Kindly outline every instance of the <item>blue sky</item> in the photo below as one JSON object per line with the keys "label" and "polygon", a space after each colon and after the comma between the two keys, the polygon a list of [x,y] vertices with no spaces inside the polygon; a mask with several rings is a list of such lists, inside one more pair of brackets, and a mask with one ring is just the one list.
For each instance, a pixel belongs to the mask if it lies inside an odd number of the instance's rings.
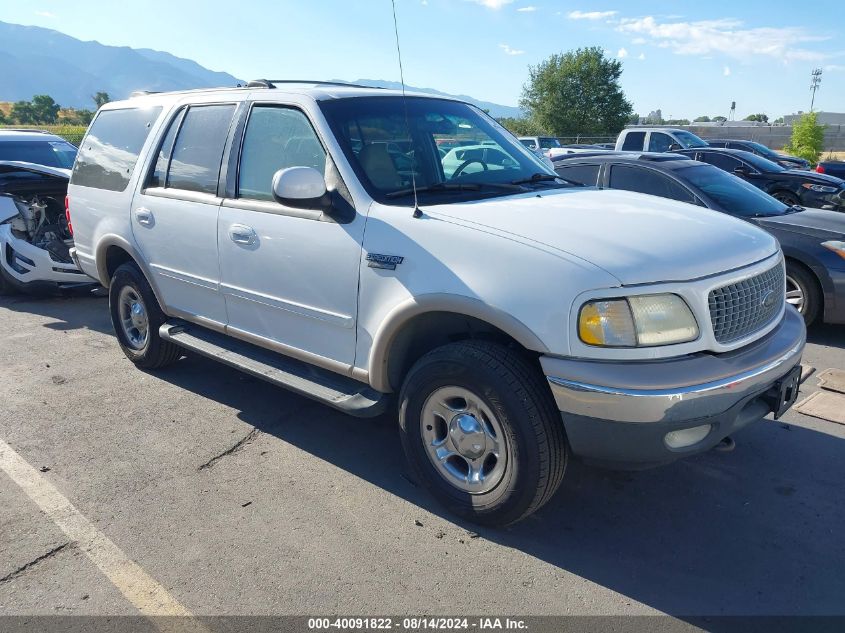
{"label": "blue sky", "polygon": [[[622,86],[640,115],[660,107],[665,118],[726,114],[732,100],[737,102],[737,117],[765,111],[771,118],[809,108],[810,71],[816,66],[824,69],[822,86],[816,97],[816,109],[845,112],[845,42],[841,0],[816,0],[806,5],[784,0],[726,0],[645,2],[641,0],[396,0],[406,83],[516,106],[529,66],[551,54],[582,46],[598,45],[624,63]],[[108,2],[104,0],[0,0],[0,20],[53,28],[82,39],[113,45],[155,48],[195,60],[208,67],[244,78],[399,79],[390,0],[239,0],[147,0],[143,2]]]}

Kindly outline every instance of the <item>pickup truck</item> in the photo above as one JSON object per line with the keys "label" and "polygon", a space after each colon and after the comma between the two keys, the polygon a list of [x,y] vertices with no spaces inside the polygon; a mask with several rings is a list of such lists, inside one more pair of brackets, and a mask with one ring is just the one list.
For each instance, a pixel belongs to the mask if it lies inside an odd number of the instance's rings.
{"label": "pickup truck", "polygon": [[[260,81],[238,88],[146,95],[102,106],[82,142],[67,193],[68,224],[74,231],[73,257],[83,271],[108,287],[111,318],[121,350],[135,365],[149,371],[176,363],[185,350],[212,358],[354,416],[394,415],[404,451],[416,479],[453,513],[481,524],[512,524],[551,500],[572,457],[620,467],[650,467],[711,449],[736,431],[770,414],[781,415],[796,398],[806,330],[799,314],[785,302],[784,256],[775,238],[753,225],[697,207],[641,194],[584,188],[560,179],[536,155],[480,109],[459,100],[345,85]],[[436,140],[461,136],[495,155],[474,152],[445,169]]]}

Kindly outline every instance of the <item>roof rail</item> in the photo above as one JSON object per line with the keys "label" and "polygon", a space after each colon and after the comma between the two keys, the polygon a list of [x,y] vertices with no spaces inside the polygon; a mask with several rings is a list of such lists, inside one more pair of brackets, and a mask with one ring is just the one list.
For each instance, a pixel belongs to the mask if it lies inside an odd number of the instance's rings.
{"label": "roof rail", "polygon": [[161,91],[138,90],[137,90],[130,93],[130,98],[134,98],[154,94],[160,94]]}
{"label": "roof rail", "polygon": [[272,89],[277,84],[308,84],[334,86],[352,87],[376,89],[382,89],[378,87],[362,85],[349,82],[337,81],[313,80],[285,79],[258,79],[247,82],[246,87],[263,87]]}

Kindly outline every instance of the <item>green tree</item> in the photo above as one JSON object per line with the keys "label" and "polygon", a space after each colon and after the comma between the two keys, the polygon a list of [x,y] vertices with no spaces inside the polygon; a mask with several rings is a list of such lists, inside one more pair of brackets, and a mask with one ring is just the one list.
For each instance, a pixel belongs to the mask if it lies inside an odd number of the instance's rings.
{"label": "green tree", "polygon": [[602,47],[588,47],[553,55],[535,66],[529,66],[529,78],[523,88],[520,104],[528,114],[533,124],[547,132],[557,136],[574,136],[578,134],[606,135],[615,134],[622,130],[633,113],[632,105],[625,97],[619,83],[622,70],[622,62],[605,57]]}
{"label": "green tree", "polygon": [[670,119],[666,121],[665,120],[665,124],[670,125],[681,125],[681,126],[690,124],[690,121],[687,119]]}
{"label": "green tree", "polygon": [[778,124],[783,124],[784,122],[784,117],[782,116],[775,119],[773,123],[777,125]]}
{"label": "green tree", "polygon": [[496,119],[500,124],[513,134],[517,136],[527,136],[541,134],[542,132],[533,124],[531,120],[524,118],[503,117]]}
{"label": "green tree", "polygon": [[765,122],[764,123],[768,122],[768,116],[763,113],[759,113],[755,114],[751,114],[744,119],[746,121]]}
{"label": "green tree", "polygon": [[108,93],[103,91],[97,91],[92,97],[97,109],[98,109],[107,103],[111,101],[110,97]]}
{"label": "green tree", "polygon": [[34,124],[39,122],[36,119],[36,114],[31,102],[21,100],[13,104],[11,112],[11,120],[16,123],[21,124]]}
{"label": "green tree", "polygon": [[9,123],[9,121],[6,116],[4,112],[0,109],[0,125],[4,125],[8,123]]}
{"label": "green tree", "polygon": [[57,122],[60,106],[55,102],[53,98],[48,95],[35,95],[32,100],[31,103],[36,119],[35,123],[44,124],[53,124]]}
{"label": "green tree", "polygon": [[721,115],[717,115],[712,118],[713,123],[714,122],[723,122],[727,121],[727,118]]}
{"label": "green tree", "polygon": [[823,149],[825,125],[817,124],[817,114],[813,112],[803,115],[799,121],[793,125],[791,140],[783,149],[788,153],[803,158],[814,164],[818,162]]}
{"label": "green tree", "polygon": [[697,117],[692,121],[695,122],[711,122],[711,118],[710,117],[706,115],[702,115],[702,116]]}

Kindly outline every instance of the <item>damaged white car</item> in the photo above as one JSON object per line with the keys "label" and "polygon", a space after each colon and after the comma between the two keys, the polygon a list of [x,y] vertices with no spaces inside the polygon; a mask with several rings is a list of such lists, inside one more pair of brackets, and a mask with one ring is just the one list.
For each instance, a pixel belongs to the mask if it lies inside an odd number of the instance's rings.
{"label": "damaged white car", "polygon": [[0,161],[0,294],[9,294],[16,291],[31,292],[53,292],[74,287],[91,286],[90,281],[71,260],[69,250],[73,245],[71,228],[66,217],[65,200],[70,173],[69,169],[12,161]]}

